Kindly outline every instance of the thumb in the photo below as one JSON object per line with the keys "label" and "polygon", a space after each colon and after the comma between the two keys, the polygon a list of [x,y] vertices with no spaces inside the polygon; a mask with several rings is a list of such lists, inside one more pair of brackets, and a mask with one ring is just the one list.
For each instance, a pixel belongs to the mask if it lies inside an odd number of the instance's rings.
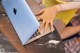
{"label": "thumb", "polygon": [[41,15],[44,11],[44,9],[41,10],[35,14],[36,16]]}

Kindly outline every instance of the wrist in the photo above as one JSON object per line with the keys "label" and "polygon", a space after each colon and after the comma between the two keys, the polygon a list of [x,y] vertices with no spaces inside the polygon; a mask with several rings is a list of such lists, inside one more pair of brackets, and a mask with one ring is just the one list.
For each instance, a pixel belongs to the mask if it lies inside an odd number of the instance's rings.
{"label": "wrist", "polygon": [[61,6],[59,5],[54,5],[56,6],[52,6],[51,9],[52,10],[56,10],[57,13],[61,11]]}
{"label": "wrist", "polygon": [[61,10],[61,6],[59,5],[55,5],[55,6],[57,10],[57,12],[60,12]]}

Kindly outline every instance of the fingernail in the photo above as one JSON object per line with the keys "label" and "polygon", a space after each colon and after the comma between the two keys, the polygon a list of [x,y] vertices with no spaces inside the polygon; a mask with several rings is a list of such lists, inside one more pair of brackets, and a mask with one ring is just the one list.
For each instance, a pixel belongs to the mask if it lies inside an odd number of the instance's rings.
{"label": "fingernail", "polygon": [[38,33],[39,36],[41,33],[39,29],[37,33]]}

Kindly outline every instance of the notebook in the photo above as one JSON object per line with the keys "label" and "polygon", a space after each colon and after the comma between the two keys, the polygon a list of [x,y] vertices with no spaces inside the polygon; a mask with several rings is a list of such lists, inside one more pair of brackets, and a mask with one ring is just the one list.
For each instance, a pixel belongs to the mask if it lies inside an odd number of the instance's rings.
{"label": "notebook", "polygon": [[26,1],[24,0],[2,0],[1,3],[9,18],[9,20],[10,20],[12,25],[14,29],[21,41],[23,45],[27,44],[27,42],[30,38],[35,32],[38,28],[39,26],[39,24],[37,20],[33,14]]}

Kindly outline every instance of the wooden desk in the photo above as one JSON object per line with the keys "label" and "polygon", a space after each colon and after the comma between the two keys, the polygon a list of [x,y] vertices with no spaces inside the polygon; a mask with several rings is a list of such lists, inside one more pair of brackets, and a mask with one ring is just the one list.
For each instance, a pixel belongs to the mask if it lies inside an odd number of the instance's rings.
{"label": "wooden desk", "polygon": [[[5,35],[5,36],[9,41],[19,51],[19,53],[33,53],[33,52],[31,52],[32,49],[31,49],[31,47],[29,47],[27,48],[27,46],[26,47],[22,45],[15,31],[13,28],[9,20],[7,17],[0,17],[0,29],[2,33]],[[39,5],[37,5],[37,3],[34,0],[27,0],[27,2],[29,4],[29,6],[31,6],[31,8],[34,14],[36,13],[38,10],[42,9],[39,7]],[[37,7],[36,9],[35,7]],[[33,5],[35,5],[33,6]],[[34,6],[36,6],[34,7]],[[29,49],[28,49],[29,48]]]}
{"label": "wooden desk", "polygon": [[[36,42],[31,43],[27,45],[23,46],[18,37],[11,24],[9,21],[10,20],[6,17],[0,17],[0,29],[1,31],[9,41],[17,50],[18,51],[20,52],[18,53],[49,53],[50,52],[51,53],[56,52],[55,49],[51,49],[41,46],[36,46],[34,43]],[[56,49],[59,50],[59,49],[60,48]],[[63,50],[62,53],[64,53]],[[59,52],[58,50],[57,52]],[[56,32],[56,34],[57,34],[57,33]],[[45,39],[44,38],[44,40],[45,40]]]}

